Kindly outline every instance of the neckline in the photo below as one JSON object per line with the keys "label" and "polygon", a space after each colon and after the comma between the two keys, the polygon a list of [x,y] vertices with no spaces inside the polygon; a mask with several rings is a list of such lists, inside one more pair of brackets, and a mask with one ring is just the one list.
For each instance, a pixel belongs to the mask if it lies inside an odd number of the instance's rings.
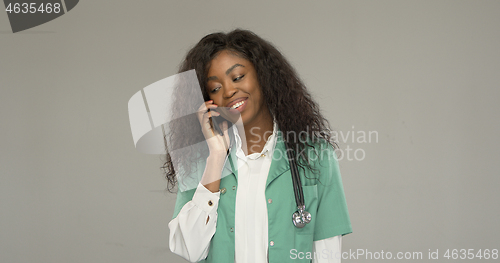
{"label": "neckline", "polygon": [[[264,146],[261,152],[257,152],[247,155],[244,154],[243,149],[241,149],[242,143],[236,125],[233,125],[233,131],[235,139],[236,147],[236,153],[239,158],[245,157],[245,159],[250,159],[254,160],[259,158],[263,155],[270,156],[273,154],[277,139],[277,123],[274,119],[273,121],[273,130],[272,134],[268,137]],[[258,156],[255,158],[251,158],[255,156]]]}

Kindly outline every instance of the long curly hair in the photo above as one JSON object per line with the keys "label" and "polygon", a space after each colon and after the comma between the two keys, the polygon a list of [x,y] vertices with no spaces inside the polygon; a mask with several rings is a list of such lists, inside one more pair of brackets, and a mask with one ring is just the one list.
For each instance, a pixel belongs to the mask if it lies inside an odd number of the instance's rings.
{"label": "long curly hair", "polygon": [[[317,104],[313,99],[293,67],[273,45],[250,31],[241,29],[236,29],[227,33],[219,32],[210,34],[204,37],[187,53],[186,57],[179,67],[179,73],[195,69],[203,97],[205,101],[209,100],[209,95],[206,88],[210,62],[223,50],[229,51],[253,63],[266,105],[281,131],[284,135],[292,133],[298,136],[287,136],[287,143],[292,146],[301,169],[308,168],[314,170],[309,162],[310,156],[303,150],[309,147],[315,148],[311,141],[319,139],[326,141],[337,150],[338,146],[332,135],[329,123],[322,115]],[[170,142],[181,145],[189,145],[203,140],[203,135],[197,118],[193,115],[192,119],[185,119],[170,126]],[[168,189],[171,193],[177,183],[176,173],[173,163],[184,163],[183,170],[188,175],[191,171],[192,165],[200,154],[189,154],[189,146],[181,156],[191,156],[191,159],[174,160],[170,154],[166,153],[165,163],[162,167],[166,175]],[[173,107],[189,107],[196,108],[200,105],[190,105],[188,99],[177,98]],[[196,133],[191,136],[186,136],[186,130]],[[208,151],[208,146],[203,150]]]}

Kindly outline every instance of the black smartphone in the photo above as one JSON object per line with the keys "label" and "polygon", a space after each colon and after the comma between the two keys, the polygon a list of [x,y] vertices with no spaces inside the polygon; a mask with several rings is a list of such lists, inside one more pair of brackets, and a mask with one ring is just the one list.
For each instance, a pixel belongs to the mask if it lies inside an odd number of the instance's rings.
{"label": "black smartphone", "polygon": [[[224,135],[223,132],[220,128],[219,123],[221,123],[224,119],[222,117],[218,116],[214,116],[210,117],[211,124],[213,128],[218,134],[222,136]],[[211,111],[216,111],[214,110],[213,110]],[[210,112],[210,109],[209,110]]]}
{"label": "black smartphone", "polygon": [[[224,134],[219,125],[221,123],[224,121],[226,121],[228,125],[228,129],[232,126],[231,122],[227,121],[226,119],[221,116],[213,116],[211,117],[210,118],[211,124],[216,133],[217,133],[222,136],[224,136]],[[223,139],[224,141],[225,146],[227,150],[227,153],[225,154],[229,155],[230,151],[230,146],[228,146],[228,144],[225,139]],[[228,130],[227,132],[229,132]]]}

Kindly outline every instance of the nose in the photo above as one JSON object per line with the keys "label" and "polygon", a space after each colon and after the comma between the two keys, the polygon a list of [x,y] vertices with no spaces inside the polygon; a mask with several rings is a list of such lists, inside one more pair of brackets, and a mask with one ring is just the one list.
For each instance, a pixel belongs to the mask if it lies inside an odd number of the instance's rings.
{"label": "nose", "polygon": [[231,83],[224,86],[224,94],[223,94],[225,99],[229,99],[234,96],[237,92],[239,90],[235,87],[234,83]]}

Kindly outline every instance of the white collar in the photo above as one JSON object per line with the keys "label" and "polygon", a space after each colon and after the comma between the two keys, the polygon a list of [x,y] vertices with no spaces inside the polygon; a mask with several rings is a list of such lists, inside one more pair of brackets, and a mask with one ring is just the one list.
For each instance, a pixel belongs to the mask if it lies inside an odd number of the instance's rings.
{"label": "white collar", "polygon": [[277,134],[277,123],[274,119],[273,122],[273,132],[268,138],[265,145],[260,153],[254,153],[247,156],[246,156],[241,148],[242,144],[242,142],[237,129],[236,125],[233,125],[233,133],[235,134],[235,138],[236,156],[242,159],[246,160],[247,158],[250,159],[254,160],[263,157],[267,156],[272,157],[273,152],[276,144]]}

